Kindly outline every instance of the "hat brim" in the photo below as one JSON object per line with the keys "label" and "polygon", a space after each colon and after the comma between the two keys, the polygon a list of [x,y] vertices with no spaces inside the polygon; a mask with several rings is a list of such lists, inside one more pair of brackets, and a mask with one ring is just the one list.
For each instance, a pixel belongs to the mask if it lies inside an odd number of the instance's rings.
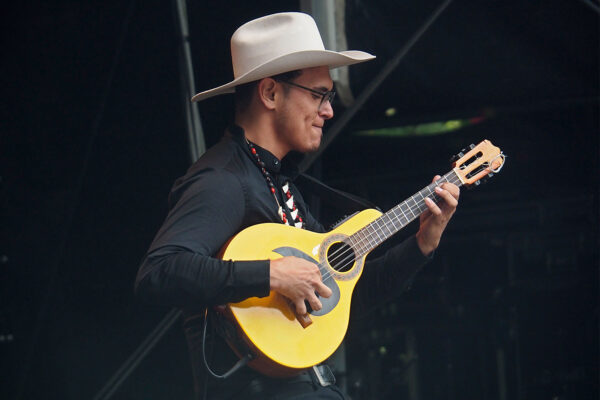
{"label": "hat brim", "polygon": [[192,97],[191,102],[197,102],[212,97],[223,94],[234,93],[236,86],[283,73],[296,70],[320,66],[328,66],[330,69],[354,64],[370,60],[375,58],[375,56],[365,52],[353,50],[338,52],[326,50],[307,50],[284,55],[267,61],[226,84],[206,91],[201,92]]}

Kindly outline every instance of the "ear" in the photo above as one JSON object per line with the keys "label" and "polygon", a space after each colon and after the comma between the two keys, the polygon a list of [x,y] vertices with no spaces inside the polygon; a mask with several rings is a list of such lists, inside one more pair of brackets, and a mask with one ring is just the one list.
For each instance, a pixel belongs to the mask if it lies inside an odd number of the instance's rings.
{"label": "ear", "polygon": [[272,110],[275,108],[275,99],[277,88],[277,83],[274,79],[270,78],[263,78],[258,84],[258,97],[261,102],[267,109]]}

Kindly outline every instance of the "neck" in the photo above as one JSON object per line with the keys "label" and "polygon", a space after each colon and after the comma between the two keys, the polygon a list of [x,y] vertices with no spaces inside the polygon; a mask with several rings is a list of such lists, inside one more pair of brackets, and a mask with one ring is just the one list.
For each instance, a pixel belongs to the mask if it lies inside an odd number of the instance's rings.
{"label": "neck", "polygon": [[272,124],[265,118],[256,117],[252,118],[245,118],[237,116],[235,123],[244,130],[246,139],[267,150],[280,160],[281,160],[286,156],[290,149],[286,148],[281,142]]}
{"label": "neck", "polygon": [[449,182],[459,186],[463,184],[453,169],[436,182],[433,182],[424,188],[362,228],[350,236],[350,241],[356,249],[358,255],[362,256],[367,254],[412,221],[418,218],[424,212],[428,209],[424,199],[428,197],[438,204],[442,200],[435,192],[434,188],[444,182]]}

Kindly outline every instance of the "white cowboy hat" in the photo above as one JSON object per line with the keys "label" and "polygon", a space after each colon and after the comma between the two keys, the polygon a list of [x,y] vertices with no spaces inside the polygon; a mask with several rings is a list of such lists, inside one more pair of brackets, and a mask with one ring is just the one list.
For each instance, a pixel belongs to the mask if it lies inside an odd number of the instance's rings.
{"label": "white cowboy hat", "polygon": [[247,22],[235,31],[231,39],[231,52],[234,76],[234,80],[224,85],[196,94],[191,100],[195,102],[211,97],[222,94],[235,92],[235,86],[283,73],[300,69],[321,66],[328,66],[332,68],[368,61],[376,57],[368,53],[360,51],[346,51],[338,52],[325,50],[319,31],[313,18],[307,14],[295,12],[285,12],[266,16]]}

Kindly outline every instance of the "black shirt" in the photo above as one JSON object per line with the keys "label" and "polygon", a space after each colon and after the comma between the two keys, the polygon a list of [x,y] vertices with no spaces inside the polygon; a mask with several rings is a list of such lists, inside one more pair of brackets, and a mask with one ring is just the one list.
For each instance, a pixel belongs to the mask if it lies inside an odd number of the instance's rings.
{"label": "black shirt", "polygon": [[[263,175],[250,152],[242,129],[232,125],[218,144],[207,151],[174,185],[169,197],[169,212],[140,267],[136,281],[136,293],[147,301],[184,308],[188,317],[208,306],[240,301],[249,297],[264,297],[270,293],[269,260],[245,261],[226,261],[214,258],[227,240],[248,226],[266,222],[282,222],[277,212],[278,206]],[[420,251],[413,236],[388,251],[381,257],[367,261],[353,296],[353,313],[381,303],[403,291],[414,274],[428,259]],[[283,196],[279,188],[289,181],[296,204],[308,230],[324,233],[324,227],[312,216],[293,181],[297,174],[297,169],[287,156],[282,162],[265,149],[255,146],[261,159],[274,179],[280,204]],[[188,339],[199,340],[197,332],[186,332]],[[190,351],[195,352],[198,348],[197,343],[190,343]],[[201,371],[195,371],[197,384]]]}

